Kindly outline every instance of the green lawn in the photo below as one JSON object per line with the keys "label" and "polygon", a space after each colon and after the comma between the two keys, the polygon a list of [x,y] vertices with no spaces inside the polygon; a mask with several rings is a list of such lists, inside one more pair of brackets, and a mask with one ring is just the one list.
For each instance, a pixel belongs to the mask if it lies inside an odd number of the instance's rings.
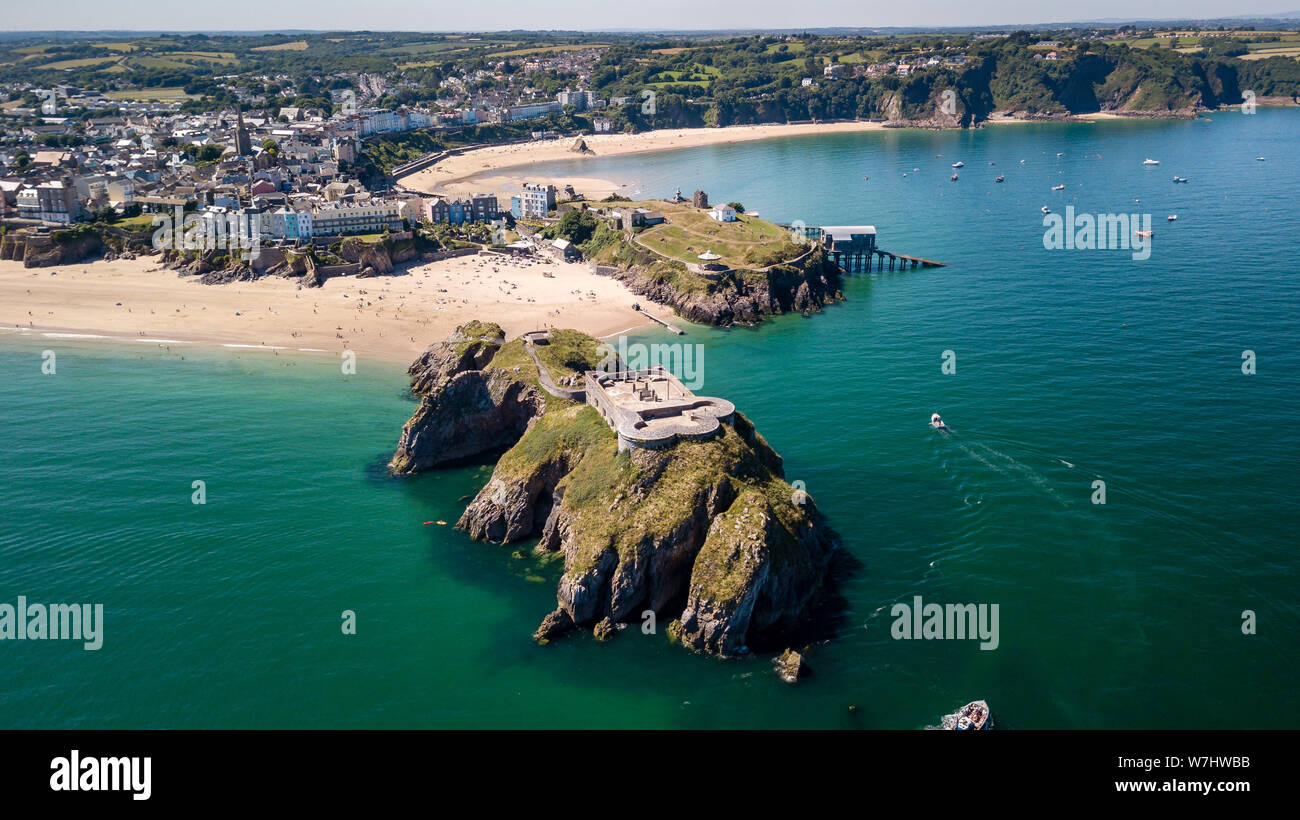
{"label": "green lawn", "polygon": [[161,87],[155,88],[139,89],[107,92],[104,96],[109,99],[128,100],[135,100],[180,101],[193,98],[180,87]]}
{"label": "green lawn", "polygon": [[686,205],[671,205],[661,202],[649,201],[631,205],[663,212],[668,222],[646,229],[637,235],[638,242],[662,255],[696,265],[700,253],[711,251],[722,256],[721,262],[731,267],[759,267],[798,256],[802,249],[792,244],[788,233],[783,229],[763,219],[738,215],[737,222],[723,223],[711,219],[705,211]]}

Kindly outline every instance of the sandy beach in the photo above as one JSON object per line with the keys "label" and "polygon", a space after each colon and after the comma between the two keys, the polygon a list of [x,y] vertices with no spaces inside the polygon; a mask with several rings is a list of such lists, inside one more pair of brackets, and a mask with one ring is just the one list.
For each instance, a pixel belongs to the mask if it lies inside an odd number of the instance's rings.
{"label": "sandy beach", "polygon": [[49,268],[24,268],[20,262],[0,261],[0,339],[17,335],[92,339],[96,337],[165,346],[191,344],[266,351],[267,355],[291,353],[340,355],[344,350],[403,364],[468,320],[480,319],[499,322],[510,337],[541,327],[572,327],[597,336],[607,336],[650,323],[630,307],[635,301],[667,320],[672,312],[639,299],[614,279],[594,275],[585,264],[515,260],[478,255],[411,266],[390,275],[364,279],[337,276],[318,289],[298,289],[296,280],[277,277],[222,285],[204,285],[158,266],[154,259],[102,261]]}
{"label": "sandy beach", "polygon": [[434,166],[403,178],[400,183],[411,190],[457,196],[477,192],[494,193],[501,197],[517,192],[521,181],[562,185],[569,184],[588,198],[603,198],[621,189],[626,181],[585,176],[545,177],[524,173],[527,167],[536,164],[576,159],[606,157],[782,137],[881,130],[885,127],[880,122],[838,122],[830,123],[781,124],[661,130],[632,134],[609,134],[583,137],[592,154],[580,154],[571,150],[576,140],[571,138],[522,144],[486,147],[450,157]]}

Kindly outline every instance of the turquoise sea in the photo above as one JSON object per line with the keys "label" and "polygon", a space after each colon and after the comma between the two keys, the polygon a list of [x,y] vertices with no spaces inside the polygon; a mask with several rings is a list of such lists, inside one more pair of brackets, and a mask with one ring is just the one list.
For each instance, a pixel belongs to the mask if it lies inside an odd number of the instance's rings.
{"label": "turquoise sea", "polygon": [[[704,190],[778,221],[876,225],[884,249],[946,261],[944,268],[854,276],[845,283],[847,301],[811,318],[784,317],[752,330],[691,327],[683,339],[646,331],[633,341],[703,344],[703,393],[731,398],[785,458],[788,479],[802,481],[861,565],[841,583],[845,614],[834,637],[809,653],[815,675],[791,688],[774,677],[768,656],[726,661],[691,654],[631,627],[605,645],[584,636],[537,648],[528,636],[554,602],[556,570],[426,521],[453,521],[491,472],[484,464],[395,481],[382,468],[413,405],[401,367],[362,363],[345,377],[336,359],[0,334],[0,602],[102,602],[105,645],[95,653],[66,641],[0,641],[0,727],[923,728],[971,699],[986,698],[1003,728],[1287,726],[1300,707],[1299,543],[1300,247],[1300,109],[1218,112],[1201,121],[1012,125],[967,132],[898,131],[772,140],[563,164],[552,170],[624,180],[638,197]],[[1123,250],[1045,250],[1042,205],[1056,212],[1151,213],[1155,232],[1150,260]],[[892,640],[890,607],[920,595],[926,603],[998,603],[1001,642]],[[926,425],[935,410],[954,428],[946,438]],[[57,353],[57,374],[42,374],[42,350]],[[342,611],[356,612],[357,635],[341,633]],[[194,480],[206,481],[206,504],[191,504]],[[1256,634],[1242,634],[1243,611],[1255,612]],[[1105,481],[1106,504],[1092,504],[1095,480]],[[1245,350],[1254,351],[1257,373],[1241,372]],[[944,350],[955,354],[956,373],[942,373]]]}

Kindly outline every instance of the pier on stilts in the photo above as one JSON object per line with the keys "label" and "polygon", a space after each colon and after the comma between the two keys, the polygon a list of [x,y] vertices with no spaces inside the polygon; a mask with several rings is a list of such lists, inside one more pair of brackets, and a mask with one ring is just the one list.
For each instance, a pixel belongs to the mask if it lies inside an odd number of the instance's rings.
{"label": "pier on stilts", "polygon": [[876,231],[874,226],[829,226],[817,227],[796,225],[787,227],[808,239],[820,242],[826,250],[827,259],[834,263],[845,273],[865,273],[945,266],[942,262],[910,255],[894,253],[879,249],[876,245]]}

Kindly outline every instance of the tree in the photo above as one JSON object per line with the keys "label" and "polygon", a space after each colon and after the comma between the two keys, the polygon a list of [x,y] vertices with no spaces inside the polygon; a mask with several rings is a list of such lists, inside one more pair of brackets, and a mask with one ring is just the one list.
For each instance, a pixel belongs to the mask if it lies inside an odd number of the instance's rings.
{"label": "tree", "polygon": [[597,227],[597,218],[587,210],[568,210],[554,227],[548,229],[543,233],[549,238],[564,238],[576,245],[581,245],[589,240]]}

